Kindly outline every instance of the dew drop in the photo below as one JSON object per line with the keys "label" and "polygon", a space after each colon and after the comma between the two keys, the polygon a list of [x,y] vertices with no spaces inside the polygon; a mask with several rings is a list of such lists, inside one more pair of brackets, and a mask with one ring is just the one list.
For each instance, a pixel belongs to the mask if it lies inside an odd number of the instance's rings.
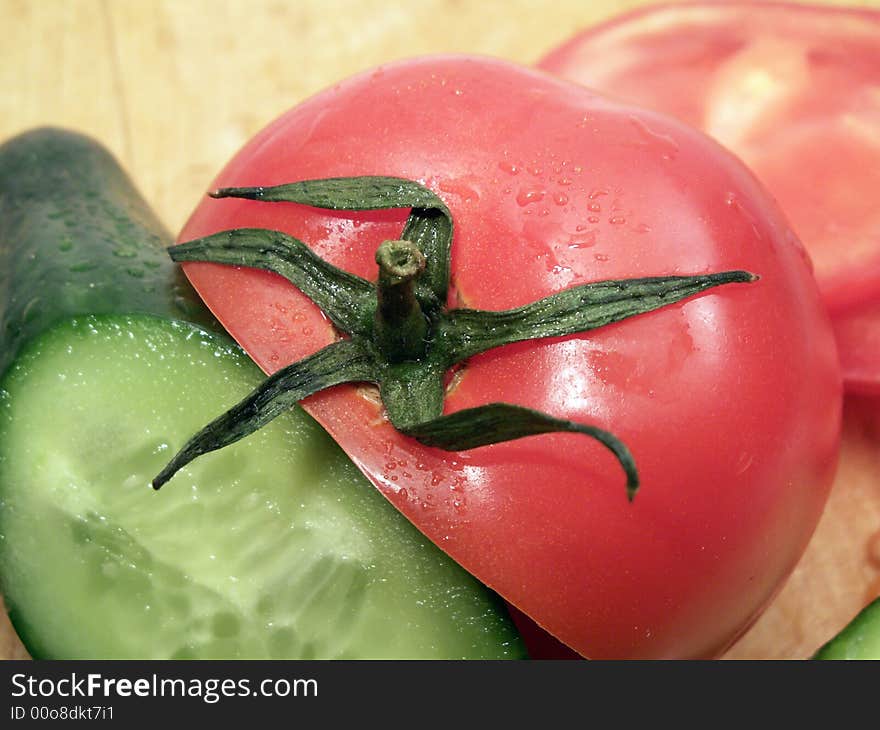
{"label": "dew drop", "polygon": [[519,205],[524,207],[541,201],[545,195],[544,191],[532,189],[522,189],[517,195],[516,200]]}
{"label": "dew drop", "polygon": [[586,248],[594,246],[597,242],[597,231],[593,229],[583,232],[584,226],[578,226],[579,232],[570,236],[568,247],[574,249]]}

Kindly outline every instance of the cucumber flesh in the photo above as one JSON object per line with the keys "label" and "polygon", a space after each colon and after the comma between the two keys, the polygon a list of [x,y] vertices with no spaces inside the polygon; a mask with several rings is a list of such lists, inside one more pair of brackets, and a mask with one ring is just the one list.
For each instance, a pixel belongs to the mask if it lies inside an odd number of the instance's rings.
{"label": "cucumber flesh", "polygon": [[823,660],[880,660],[880,598],[877,598],[860,612],[842,631],[817,651],[813,658]]}
{"label": "cucumber flesh", "polygon": [[167,459],[200,426],[218,414],[218,391],[232,404],[258,384],[263,374],[229,341],[189,325],[144,315],[74,317],[32,341],[0,382],[0,573],[4,597],[15,627],[34,657],[48,658],[523,658],[526,653],[499,599],[430,543],[374,489],[323,430],[298,407],[248,438],[191,464],[166,488],[156,493],[148,484]]}

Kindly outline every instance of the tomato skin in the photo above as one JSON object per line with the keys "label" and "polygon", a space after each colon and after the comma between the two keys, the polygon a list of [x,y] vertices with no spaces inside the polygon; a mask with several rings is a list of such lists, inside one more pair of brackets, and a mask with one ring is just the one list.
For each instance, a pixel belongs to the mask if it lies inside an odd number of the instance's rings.
{"label": "tomato skin", "polygon": [[880,298],[880,214],[872,196],[863,193],[880,188],[880,72],[880,11],[772,2],[696,3],[654,6],[625,15],[580,33],[539,61],[540,68],[624,100],[673,115],[707,133],[743,159],[777,199],[813,258],[820,289],[829,310],[836,314]]}
{"label": "tomato skin", "polygon": [[[475,357],[460,371],[446,401],[447,412],[499,400],[610,429],[632,448],[643,486],[632,505],[627,501],[619,466],[602,446],[574,434],[551,434],[453,454],[428,448],[395,432],[366,388],[343,386],[313,396],[304,403],[385,496],[452,557],[570,647],[591,658],[716,656],[756,617],[794,566],[815,527],[833,478],[840,427],[840,375],[831,330],[802,249],[777,208],[746,168],[705,136],[659,114],[620,105],[539,72],[484,58],[436,57],[400,62],[356,76],[302,103],[264,129],[223,169],[214,186],[272,185],[308,178],[389,174],[419,180],[446,201],[455,221],[452,305],[491,309],[511,308],[572,285],[602,279],[746,268],[762,277],[754,284],[724,287],[689,301],[582,335],[511,345]],[[330,325],[296,289],[272,274],[207,264],[187,264],[186,272],[216,315],[267,373],[313,352],[334,339]],[[293,204],[205,198],[180,234],[181,242],[236,226],[277,228],[301,239],[334,264],[375,280],[374,248],[383,240],[397,238],[407,212],[333,213]]]}

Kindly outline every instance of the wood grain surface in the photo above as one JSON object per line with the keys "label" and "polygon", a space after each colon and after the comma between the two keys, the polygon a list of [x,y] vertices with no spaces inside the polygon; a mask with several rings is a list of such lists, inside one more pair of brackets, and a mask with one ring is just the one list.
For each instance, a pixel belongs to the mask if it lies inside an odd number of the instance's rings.
{"label": "wood grain surface", "polygon": [[[5,29],[0,66],[0,142],[30,127],[49,124],[76,129],[98,138],[116,154],[170,229],[178,230],[217,171],[253,133],[298,101],[351,74],[392,59],[434,52],[464,52],[494,55],[529,64],[582,27],[645,3],[579,0],[394,0],[0,0],[0,18]],[[794,659],[808,657],[880,590],[880,403],[849,401],[846,405],[845,430],[838,474],[828,508],[801,563],[764,615],[726,656],[737,659]],[[28,656],[0,611],[0,659]],[[880,6],[880,0],[847,4]]]}

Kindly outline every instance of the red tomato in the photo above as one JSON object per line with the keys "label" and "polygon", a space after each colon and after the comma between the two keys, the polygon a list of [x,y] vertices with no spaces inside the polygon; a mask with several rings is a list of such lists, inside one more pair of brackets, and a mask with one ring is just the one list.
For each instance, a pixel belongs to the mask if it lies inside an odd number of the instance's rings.
{"label": "red tomato", "polygon": [[[717,655],[754,620],[799,559],[822,510],[834,471],[840,424],[840,381],[834,341],[803,251],[781,214],[745,167],[702,134],[663,116],[609,101],[548,75],[499,61],[462,56],[403,61],[351,78],[299,105],[262,131],[237,154],[215,181],[216,186],[271,185],[312,178],[384,174],[418,180],[442,197],[455,219],[450,305],[489,309],[512,308],[573,285],[604,279],[742,269],[761,275],[756,283],[730,286],[585,334],[511,345],[473,357],[456,375],[446,401],[447,412],[500,400],[610,429],[631,448],[643,482],[634,503],[627,501],[620,467],[604,447],[577,434],[548,434],[456,453],[425,447],[393,430],[370,388],[340,385],[303,402],[387,498],[449,555],[567,645],[590,657],[697,657]],[[270,273],[209,264],[188,264],[187,273],[220,320],[268,373],[333,341],[331,325],[292,285]],[[331,263],[375,280],[374,252],[381,240],[398,238],[407,212],[335,213],[296,204],[205,198],[180,234],[181,242],[234,227],[270,227],[300,238]]]}
{"label": "red tomato", "polygon": [[880,190],[880,12],[778,3],[732,2],[660,6],[640,11],[583,32],[544,58],[538,67],[622,99],[671,114],[711,135],[744,160],[778,200],[809,251],[825,303],[833,313],[880,297],[880,211],[872,191]]}

